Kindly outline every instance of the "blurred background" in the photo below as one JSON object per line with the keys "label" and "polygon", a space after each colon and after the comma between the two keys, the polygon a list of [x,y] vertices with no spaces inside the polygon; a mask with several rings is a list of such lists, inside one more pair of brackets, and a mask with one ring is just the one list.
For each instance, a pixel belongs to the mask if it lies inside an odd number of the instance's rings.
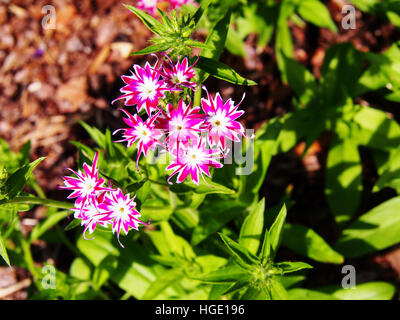
{"label": "blurred background", "polygon": [[[17,152],[29,139],[32,145],[31,158],[46,157],[45,161],[35,170],[36,177],[49,198],[60,199],[60,193],[56,190],[66,167],[74,167],[77,151],[69,140],[77,140],[90,145],[91,139],[76,121],[83,120],[102,130],[107,127],[115,130],[121,122],[117,104],[111,106],[111,101],[119,96],[122,83],[120,76],[128,73],[131,65],[144,63],[144,57],[130,57],[129,53],[146,47],[151,34],[140,21],[124,7],[123,3],[135,5],[135,1],[127,0],[34,0],[14,1],[0,0],[0,136]],[[267,206],[273,206],[289,188],[295,202],[291,216],[293,221],[302,222],[317,229],[328,241],[336,237],[334,223],[324,197],[324,168],[330,135],[323,135],[312,146],[305,157],[300,158],[305,146],[301,143],[292,151],[274,157],[261,192],[267,199]],[[233,55],[225,50],[221,60],[236,70],[242,75],[257,82],[258,86],[245,88],[209,78],[209,88],[220,91],[225,98],[231,97],[238,101],[246,89],[246,98],[241,106],[246,112],[242,121],[247,127],[256,129],[270,118],[293,110],[292,100],[294,95],[291,89],[283,83],[277,66],[273,43],[257,50],[257,36],[251,33],[245,40],[243,57]],[[350,42],[360,51],[383,52],[400,37],[400,32],[387,20],[356,10],[357,29],[341,30],[340,23],[343,17],[340,9],[348,2],[341,0],[324,1],[339,29],[338,33],[308,23],[302,27],[290,22],[290,28],[294,45],[294,58],[319,77],[326,50],[335,43]],[[353,262],[358,268],[358,280],[370,281],[378,279],[398,283],[400,278],[400,248],[393,248]],[[377,179],[373,164],[366,158],[363,162],[363,177],[364,191],[361,212],[395,195],[394,191],[388,190],[373,196],[368,193]],[[67,270],[72,257],[62,245],[38,242],[32,250],[36,261],[54,260],[61,270]],[[377,95],[368,94],[355,101],[367,105],[378,105],[399,121],[398,104],[388,101]],[[0,289],[30,277],[25,270],[0,267]],[[339,266],[321,265],[313,279],[313,285],[321,285],[341,274],[331,269]],[[41,10],[47,5],[55,6],[56,14],[56,29],[46,29],[42,27],[42,22],[47,13]],[[28,232],[33,221],[41,218],[40,207],[31,212],[22,213],[21,217],[30,223],[23,224]],[[23,288],[6,297],[13,299],[24,299],[27,295]],[[195,35],[201,42],[208,34],[200,30]],[[319,212],[318,217],[314,217],[310,212]]]}

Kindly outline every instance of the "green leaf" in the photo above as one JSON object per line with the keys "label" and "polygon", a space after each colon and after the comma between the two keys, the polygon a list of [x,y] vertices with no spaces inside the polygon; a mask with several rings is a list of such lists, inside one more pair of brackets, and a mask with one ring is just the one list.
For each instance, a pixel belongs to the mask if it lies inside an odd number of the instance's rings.
{"label": "green leaf", "polygon": [[42,235],[48,230],[55,225],[60,221],[65,218],[68,214],[68,211],[62,211],[60,212],[52,213],[52,214],[40,223],[37,225],[35,227],[30,234],[30,240],[31,242],[37,239]]}
{"label": "green leaf", "polygon": [[391,47],[382,54],[379,54],[370,52],[364,53],[365,57],[369,60],[370,64],[369,68],[365,71],[359,79],[355,91],[356,96],[359,96],[369,91],[376,90],[383,88],[385,92],[390,91],[389,95],[384,97],[388,99],[391,94],[397,95],[394,91],[399,90],[400,86],[400,64],[399,60],[400,54],[400,42],[394,42]]}
{"label": "green leaf", "polygon": [[235,266],[229,266],[216,270],[204,275],[198,276],[191,276],[192,279],[199,280],[204,281],[202,282],[221,284],[226,283],[230,283],[235,282],[240,280],[244,277],[248,276],[248,273],[243,269],[238,266],[234,265]]}
{"label": "green leaf", "polygon": [[282,283],[279,278],[275,276],[270,279],[269,286],[269,291],[273,300],[286,300],[289,298],[288,293],[282,284]]}
{"label": "green leaf", "polygon": [[270,258],[271,251],[270,236],[268,230],[265,230],[264,238],[260,254],[259,256],[262,261],[265,262]]}
{"label": "green leaf", "polygon": [[124,6],[138,17],[146,26],[151,31],[156,34],[160,34],[160,33],[164,28],[162,24],[160,22],[150,15],[130,5],[128,5],[124,4]]}
{"label": "green leaf", "polygon": [[243,40],[240,35],[235,29],[231,28],[229,28],[225,45],[228,50],[234,55],[244,57],[246,56],[246,52],[244,47]]}
{"label": "green leaf", "polygon": [[73,219],[64,229],[64,231],[68,231],[78,227],[81,225],[81,220],[79,219]]}
{"label": "green leaf", "polygon": [[303,225],[297,224],[285,224],[282,242],[283,245],[297,253],[322,263],[329,263],[342,264],[344,260],[343,256],[334,250],[326,243],[324,239],[313,230]]}
{"label": "green leaf", "polygon": [[294,300],[338,300],[338,299],[329,294],[315,290],[306,289],[300,288],[296,288],[288,291],[289,297],[289,299]]}
{"label": "green leaf", "polygon": [[155,44],[148,46],[145,48],[141,50],[136,51],[130,54],[130,56],[141,55],[146,55],[152,53],[162,52],[167,50],[171,48],[171,44],[169,43],[164,43],[160,44]]}
{"label": "green leaf", "polygon": [[245,85],[250,86],[258,84],[251,80],[245,78],[240,75],[230,67],[223,63],[213,59],[200,56],[198,61],[196,67],[208,73],[216,78],[221,79],[234,84],[241,85]]}
{"label": "green leaf", "polygon": [[79,121],[79,122],[83,128],[87,131],[90,136],[95,142],[99,147],[105,149],[106,145],[105,140],[105,136],[100,130],[95,127],[91,127],[91,126],[82,121]]}
{"label": "green leaf", "polygon": [[301,0],[298,5],[297,11],[302,17],[304,19],[320,27],[325,27],[329,29],[334,32],[337,32],[337,28],[332,19],[330,15],[329,11],[325,6],[325,5],[318,0]]}
{"label": "green leaf", "polygon": [[398,149],[391,153],[383,172],[380,176],[374,187],[373,191],[376,192],[388,186],[394,188],[400,194],[400,147]]}
{"label": "green leaf", "polygon": [[[243,205],[231,200],[225,200],[210,198],[205,201],[199,210],[200,215],[198,224],[195,228],[192,234],[191,243],[195,246],[212,234],[218,231],[226,224],[230,221],[244,212],[247,208]],[[213,197],[211,195],[206,197]]]}
{"label": "green leaf", "polygon": [[346,257],[353,258],[362,256],[366,254],[387,248],[400,242],[400,197],[398,196],[387,201],[381,204],[362,215],[348,227],[344,229],[342,234],[334,245],[334,249],[341,253]]}
{"label": "green leaf", "polygon": [[[223,15],[215,26],[211,30],[205,42],[207,48],[202,50],[201,55],[202,57],[211,58],[215,60],[219,60],[220,56],[225,45],[231,17],[231,10],[227,10]],[[203,69],[197,65],[200,69],[198,73],[198,83],[203,83],[207,79],[209,75],[208,71]]]}
{"label": "green leaf", "polygon": [[7,252],[7,250],[5,245],[5,241],[2,234],[1,229],[0,232],[0,254],[1,256],[7,264],[9,266],[11,266],[10,262]]}
{"label": "green leaf", "polygon": [[290,273],[298,271],[305,269],[309,269],[313,268],[312,266],[304,262],[279,262],[281,263],[276,263],[275,266],[280,269],[283,274]]}
{"label": "green leaf", "polygon": [[165,272],[161,275],[150,285],[145,293],[141,299],[144,300],[149,300],[153,299],[163,292],[163,291],[174,283],[182,279],[182,275],[183,269],[181,266],[181,268],[171,269]]}
{"label": "green leaf", "polygon": [[90,280],[91,274],[91,269],[90,267],[85,260],[79,257],[76,257],[72,262],[70,267],[69,274],[73,277],[77,279],[84,280]]}
{"label": "green leaf", "polygon": [[241,267],[247,269],[251,268],[251,266],[255,264],[259,264],[259,259],[255,255],[250,252],[244,247],[240,245],[236,242],[231,239],[227,236],[222,233],[218,233],[221,238],[235,260]]}
{"label": "green leaf", "polygon": [[316,95],[318,91],[317,84],[315,78],[311,72],[306,69],[303,65],[293,59],[288,58],[283,54],[283,58],[285,62],[285,66],[287,67],[286,74],[288,83],[290,87],[294,90],[303,106],[307,105]]}
{"label": "green leaf", "polygon": [[362,53],[356,50],[351,43],[342,43],[332,46],[327,50],[323,65],[321,69],[321,77],[320,81],[322,93],[323,103],[327,106],[341,106],[345,104],[349,96],[355,98],[355,89],[359,78],[363,72],[364,68],[364,57]]}
{"label": "green leaf", "polygon": [[238,193],[239,193],[238,197],[239,201],[246,205],[252,204],[253,202],[258,201],[259,190],[264,182],[267,171],[273,155],[275,154],[278,146],[278,139],[282,126],[279,120],[275,118],[269,121],[256,131],[255,139],[246,139],[246,158],[253,159],[250,164],[246,162],[245,166],[248,171],[244,171],[244,167],[237,168],[241,170],[236,170],[236,173],[241,173]]}
{"label": "green leaf", "polygon": [[32,174],[33,170],[46,158],[42,157],[24,166],[19,169],[9,177],[5,183],[5,192],[8,198],[8,199],[12,199],[16,197],[20,193],[24,187],[26,183]]}
{"label": "green leaf", "polygon": [[256,254],[260,245],[260,239],[262,234],[263,228],[264,219],[265,203],[264,197],[254,208],[249,214],[244,221],[241,228],[239,238],[239,244],[247,248],[251,253]]}
{"label": "green leaf", "polygon": [[330,294],[334,297],[338,299],[345,300],[388,300],[392,299],[395,293],[396,289],[394,285],[390,283],[384,282],[369,282],[365,283],[358,284],[353,288],[345,289],[341,287],[337,286],[322,288],[318,289]]}
{"label": "green leaf", "polygon": [[186,41],[185,39],[185,44],[192,47],[200,48],[205,49],[209,49],[210,47],[205,43],[201,42],[191,39],[187,39]]}
{"label": "green leaf", "polygon": [[361,200],[362,184],[362,169],[357,144],[350,140],[340,140],[336,139],[331,143],[332,145],[328,154],[326,174],[326,187],[325,192],[329,206],[338,223],[343,223],[349,220],[355,213]]}
{"label": "green leaf", "polygon": [[281,242],[283,234],[283,229],[285,222],[287,214],[287,210],[285,204],[284,204],[281,209],[276,219],[272,225],[269,231],[270,242],[271,246],[271,254],[273,258],[274,258]]}
{"label": "green leaf", "polygon": [[283,82],[287,82],[287,71],[288,69],[285,63],[284,56],[291,58],[293,57],[293,44],[290,30],[288,24],[288,19],[293,13],[295,8],[294,4],[288,1],[284,1],[279,7],[279,13],[277,22],[275,48],[278,66],[279,69],[282,74],[282,78]]}
{"label": "green leaf", "polygon": [[198,194],[233,194],[236,192],[233,190],[228,188],[221,184],[217,183],[213,181],[208,177],[204,177],[206,182],[200,180],[198,185],[192,182],[185,182],[181,184],[175,184],[170,187],[170,190],[176,193],[184,193],[192,191]]}
{"label": "green leaf", "polygon": [[385,112],[370,107],[360,106],[356,106],[357,110],[352,120],[353,125],[350,132],[349,139],[352,139],[356,143],[375,149],[379,149],[388,150],[392,148],[397,148],[400,144],[400,126],[394,119],[390,119]]}

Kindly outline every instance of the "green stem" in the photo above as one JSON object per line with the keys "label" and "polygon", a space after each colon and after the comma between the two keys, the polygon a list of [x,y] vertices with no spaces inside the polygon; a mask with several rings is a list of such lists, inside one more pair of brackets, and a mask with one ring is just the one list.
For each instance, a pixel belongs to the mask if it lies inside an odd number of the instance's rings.
{"label": "green stem", "polygon": [[201,100],[201,95],[202,91],[201,93],[202,87],[201,89],[202,84],[201,83],[198,85],[197,92],[196,90],[194,98],[194,102],[193,106],[195,106],[193,107],[200,106]]}
{"label": "green stem", "polygon": [[37,269],[34,264],[34,260],[32,255],[30,246],[31,246],[30,242],[21,235],[21,243],[24,256],[28,269],[32,275],[35,284],[38,289],[40,285],[39,282],[39,275]]}
{"label": "green stem", "polygon": [[42,198],[25,196],[20,196],[10,200],[0,203],[0,206],[6,204],[22,203],[31,204],[36,204],[45,205],[50,207],[54,207],[62,209],[70,209],[74,208],[74,204],[55,200]]}

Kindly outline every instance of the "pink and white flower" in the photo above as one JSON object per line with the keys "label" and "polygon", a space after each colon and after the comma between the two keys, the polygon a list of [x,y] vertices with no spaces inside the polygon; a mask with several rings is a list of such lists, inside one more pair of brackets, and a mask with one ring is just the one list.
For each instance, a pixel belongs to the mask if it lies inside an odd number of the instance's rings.
{"label": "pink and white flower", "polygon": [[157,145],[163,145],[160,140],[164,133],[160,130],[155,128],[154,122],[157,118],[159,116],[160,112],[151,117],[144,121],[136,114],[132,115],[124,109],[120,109],[125,113],[128,118],[123,118],[124,122],[131,128],[120,129],[116,130],[113,134],[120,131],[124,131],[123,135],[123,139],[115,142],[127,142],[127,146],[130,147],[137,141],[137,169],[139,172],[139,159],[141,155],[147,156],[148,150],[154,150]]}
{"label": "pink and white flower", "polygon": [[239,135],[244,136],[244,128],[240,122],[234,121],[245,112],[241,110],[237,110],[244,98],[244,96],[239,104],[235,106],[233,100],[229,98],[225,103],[218,92],[214,99],[213,99],[207,91],[208,99],[202,98],[201,101],[202,110],[206,113],[203,128],[208,131],[208,141],[210,146],[215,145],[223,150],[226,148],[226,139],[228,139],[236,142],[240,142]]}
{"label": "pink and white flower", "polygon": [[195,90],[196,84],[194,81],[189,81],[195,76],[195,72],[193,68],[196,63],[189,67],[188,59],[186,56],[180,63],[179,58],[175,65],[170,58],[166,55],[167,60],[163,64],[163,68],[160,72],[163,77],[164,81],[166,82],[168,87],[172,90],[181,90],[182,86]]}
{"label": "pink and white flower", "polygon": [[198,6],[198,5],[195,1],[191,0],[172,0],[170,1],[171,9],[178,9],[182,7],[182,5],[186,5],[191,4]]}
{"label": "pink and white flower", "polygon": [[80,208],[81,211],[87,203],[96,204],[96,197],[106,191],[111,191],[114,189],[104,187],[105,179],[99,178],[98,173],[97,165],[98,159],[98,154],[96,151],[93,161],[92,166],[90,166],[85,163],[83,165],[83,171],[79,171],[77,172],[70,168],[67,168],[76,175],[76,177],[64,176],[64,186],[60,186],[57,188],[64,190],[72,190],[73,192],[67,197],[68,199],[77,198],[75,202],[75,206]]}
{"label": "pink and white flower", "polygon": [[157,9],[157,5],[159,1],[160,0],[138,0],[136,6],[137,8],[147,12],[148,13],[153,16],[155,16]]}
{"label": "pink and white flower", "polygon": [[164,97],[164,92],[168,89],[164,81],[160,80],[159,72],[155,68],[156,64],[152,67],[147,61],[144,68],[138,65],[134,65],[135,72],[131,72],[131,76],[127,76],[125,75],[121,77],[126,85],[119,90],[124,94],[112,102],[113,104],[116,100],[125,99],[125,105],[130,106],[137,105],[137,110],[139,113],[142,108],[146,109],[148,115],[151,115],[152,111],[156,111],[160,98]]}
{"label": "pink and white flower", "polygon": [[81,224],[85,226],[83,233],[83,237],[87,240],[85,235],[88,230],[90,235],[93,233],[97,225],[98,224],[106,228],[110,222],[110,215],[102,209],[103,204],[102,203],[105,193],[99,197],[102,199],[95,199],[99,202],[97,204],[93,203],[87,203],[84,207],[80,209],[76,208],[72,209],[74,212],[74,218],[78,219],[82,219]]}
{"label": "pink and white flower", "polygon": [[193,182],[198,185],[199,183],[199,175],[206,182],[203,175],[204,174],[210,177],[209,167],[221,168],[224,165],[217,160],[222,157],[220,150],[214,149],[208,149],[204,140],[201,138],[196,141],[192,141],[179,151],[174,148],[173,156],[174,158],[172,162],[165,170],[174,170],[168,179],[168,183],[172,184],[170,181],[171,177],[178,173],[177,183],[181,183],[186,179],[189,174]]}
{"label": "pink and white flower", "polygon": [[178,103],[178,107],[175,109],[172,104],[168,104],[167,107],[168,112],[161,110],[161,115],[157,119],[156,127],[163,130],[168,133],[167,140],[170,148],[174,148],[175,144],[179,155],[179,149],[180,143],[186,144],[190,138],[197,140],[200,131],[200,126],[203,122],[203,115],[199,113],[200,107],[191,108],[190,103],[186,104],[182,98]]}
{"label": "pink and white flower", "polygon": [[138,218],[142,215],[135,209],[136,205],[136,202],[134,202],[135,196],[131,199],[129,194],[124,195],[120,189],[114,191],[107,194],[104,201],[103,206],[104,210],[109,216],[112,221],[112,232],[117,234],[117,238],[119,243],[123,247],[119,239],[120,231],[124,231],[126,235],[131,227],[132,229],[138,230],[140,224],[149,225],[151,222],[145,223]]}

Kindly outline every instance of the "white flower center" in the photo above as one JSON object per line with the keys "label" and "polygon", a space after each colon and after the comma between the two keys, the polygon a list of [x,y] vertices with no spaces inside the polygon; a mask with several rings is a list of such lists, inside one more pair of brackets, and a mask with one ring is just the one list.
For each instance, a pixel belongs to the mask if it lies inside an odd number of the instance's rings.
{"label": "white flower center", "polygon": [[82,192],[85,194],[90,194],[94,191],[96,184],[96,180],[93,178],[86,178],[82,183]]}
{"label": "white flower center", "polygon": [[157,92],[156,90],[157,88],[157,83],[151,79],[149,78],[145,78],[143,83],[140,88],[140,90],[144,98],[154,98]]}
{"label": "white flower center", "polygon": [[225,129],[228,124],[228,122],[226,118],[223,114],[219,113],[215,113],[217,114],[211,116],[208,121],[212,124],[213,128],[218,128],[216,129],[221,130]]}
{"label": "white flower center", "polygon": [[142,124],[141,124],[137,127],[136,132],[136,134],[140,140],[144,142],[145,143],[149,141],[151,136],[151,132],[149,129],[149,128]]}
{"label": "white flower center", "polygon": [[114,213],[119,219],[124,220],[129,220],[130,207],[133,206],[137,205],[135,204],[137,203],[133,202],[128,206],[125,202],[119,202],[117,203],[116,203],[113,209]]}
{"label": "white flower center", "polygon": [[183,73],[179,72],[177,73],[176,73],[173,79],[173,81],[175,84],[179,84],[183,82],[187,81],[187,78]]}
{"label": "white flower center", "polygon": [[192,148],[188,150],[186,157],[186,161],[189,166],[193,166],[192,167],[202,163],[202,161],[204,157],[204,155],[201,149],[193,148]]}

